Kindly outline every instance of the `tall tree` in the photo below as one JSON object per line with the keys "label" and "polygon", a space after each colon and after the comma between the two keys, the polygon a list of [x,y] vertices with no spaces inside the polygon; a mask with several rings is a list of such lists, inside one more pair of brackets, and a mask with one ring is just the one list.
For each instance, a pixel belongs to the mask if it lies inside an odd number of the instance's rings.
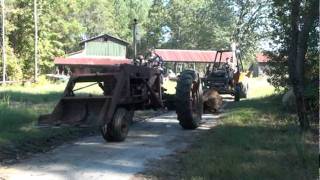
{"label": "tall tree", "polygon": [[207,0],[189,0],[185,1],[179,0],[170,0],[166,6],[168,14],[167,17],[167,26],[171,34],[169,41],[166,44],[162,45],[169,48],[192,49],[217,49],[226,48],[230,46],[230,41],[232,33],[232,29],[233,19],[231,5],[229,1]]}
{"label": "tall tree", "polygon": [[319,83],[319,50],[318,46],[319,36],[319,23],[317,6],[318,7],[320,3],[316,0],[305,1],[295,0],[288,2],[284,0],[273,0],[272,5],[272,10],[270,13],[272,29],[272,39],[275,45],[274,50],[266,53],[272,58],[269,64],[270,69],[268,74],[270,75],[269,81],[275,86],[288,88],[289,86],[293,87],[296,99],[296,108],[299,118],[299,122],[302,129],[308,129],[309,123],[308,114],[313,114],[316,110],[318,113],[319,104],[318,102],[319,98],[318,93]]}
{"label": "tall tree", "polygon": [[111,34],[115,34],[116,32],[115,25],[116,27],[115,12],[114,4],[113,0],[87,0],[82,2],[82,5],[78,20],[86,30],[85,29],[85,34],[86,38],[95,36],[100,35],[106,33]]}
{"label": "tall tree", "polygon": [[148,17],[147,22],[146,22],[144,27],[147,31],[143,39],[144,43],[143,42],[144,47],[141,48],[144,49],[144,50],[150,48],[160,47],[162,42],[164,41],[164,36],[166,32],[165,33],[164,27],[167,26],[167,10],[165,4],[165,0],[154,0],[152,5],[148,13]]}
{"label": "tall tree", "polygon": [[259,43],[264,40],[269,38],[269,30],[270,32],[269,23],[269,19],[268,12],[270,11],[271,5],[270,0],[251,1],[253,0],[233,0],[233,13],[236,18],[235,25],[233,32],[232,39],[241,49],[242,53],[246,60],[250,62],[255,60],[255,55],[259,49]]}
{"label": "tall tree", "polygon": [[302,2],[302,0],[293,0],[291,5],[291,9],[290,26],[291,31],[289,36],[291,40],[289,46],[289,52],[288,56],[289,66],[289,76],[292,84],[296,99],[297,110],[299,118],[300,125],[303,130],[309,129],[309,121],[307,117],[306,103],[305,96],[305,76],[304,78],[305,70],[305,62],[306,54],[308,50],[308,41],[310,33],[312,26],[318,17],[319,0],[313,0]]}
{"label": "tall tree", "polygon": [[[133,43],[133,35],[132,31],[133,27],[133,20],[137,18],[138,26],[138,33],[140,37],[144,37],[146,36],[146,32],[145,27],[148,22],[148,16],[149,10],[152,4],[152,1],[148,0],[130,0],[126,1],[120,0],[114,0],[115,8],[115,21],[117,22],[115,27],[116,29],[116,35],[131,43],[132,41]],[[138,44],[138,49],[141,52],[137,52],[139,53],[144,52],[146,46],[145,41],[139,41]],[[133,47],[130,46],[128,55],[131,56],[133,55]]]}

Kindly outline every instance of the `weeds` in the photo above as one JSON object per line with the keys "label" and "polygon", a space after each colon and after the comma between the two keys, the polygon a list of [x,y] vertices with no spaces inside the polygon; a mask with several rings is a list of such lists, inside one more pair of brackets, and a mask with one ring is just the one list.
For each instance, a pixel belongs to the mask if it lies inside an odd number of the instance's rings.
{"label": "weeds", "polygon": [[16,159],[30,152],[40,152],[45,151],[57,145],[69,140],[83,135],[87,135],[91,132],[95,132],[95,130],[87,129],[87,130],[75,128],[50,128],[40,129],[36,126],[39,115],[50,113],[61,96],[63,89],[63,85],[48,84],[46,85],[37,85],[35,86],[31,85],[26,87],[16,86],[11,86],[3,87],[0,91],[0,163],[5,160],[10,159]]}
{"label": "weeds", "polygon": [[[314,134],[309,133],[301,135],[298,127],[294,120],[294,116],[281,110],[281,97],[277,96],[270,96],[262,98],[257,98],[249,100],[244,100],[238,103],[234,103],[229,106],[226,114],[215,128],[204,134],[188,149],[186,153],[178,154],[176,158],[178,163],[166,163],[165,169],[153,170],[151,177],[162,179],[242,179],[248,180],[253,179],[277,179],[281,180],[286,179],[318,179],[318,141]],[[174,178],[171,174],[175,174]],[[181,167],[179,169],[174,167]]]}

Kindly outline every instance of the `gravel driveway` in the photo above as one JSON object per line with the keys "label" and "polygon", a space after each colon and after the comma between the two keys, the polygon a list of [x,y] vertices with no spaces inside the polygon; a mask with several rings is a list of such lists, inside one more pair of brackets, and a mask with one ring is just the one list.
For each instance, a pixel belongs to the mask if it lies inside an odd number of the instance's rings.
{"label": "gravel driveway", "polygon": [[193,137],[197,134],[205,131],[213,127],[216,123],[217,115],[211,115],[207,114],[203,116],[205,122],[196,130],[183,130],[178,123],[175,112],[168,112],[156,117],[138,121],[132,125],[128,137],[125,142],[117,143],[106,143],[101,136],[94,136],[81,139],[75,142],[63,145],[49,152],[35,155],[31,158],[14,165],[7,167],[0,167],[0,180],[5,179],[35,179],[48,180],[53,179],[62,180],[66,179],[70,180],[87,179],[93,180],[98,179],[113,179],[120,180],[133,178],[135,174],[144,170],[146,162],[154,159],[158,159],[173,153],[177,150],[185,148],[191,142]]}

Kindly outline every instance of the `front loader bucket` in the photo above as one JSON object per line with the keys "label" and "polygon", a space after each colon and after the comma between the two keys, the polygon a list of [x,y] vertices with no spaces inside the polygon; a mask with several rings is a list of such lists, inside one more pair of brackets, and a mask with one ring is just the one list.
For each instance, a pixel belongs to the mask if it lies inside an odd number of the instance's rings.
{"label": "front loader bucket", "polygon": [[108,103],[109,98],[105,96],[101,96],[99,97],[65,97],[61,99],[51,114],[43,115],[39,117],[39,125],[42,126],[54,125],[57,126],[64,125],[79,126],[83,127],[97,125],[99,124],[98,120],[98,116],[103,106]]}
{"label": "front loader bucket", "polygon": [[[41,126],[76,126],[85,127],[99,125],[103,125],[104,123],[108,123],[111,119],[117,104],[121,90],[124,84],[124,79],[118,77],[123,77],[123,71],[119,72],[115,72],[105,73],[100,73],[78,74],[71,77],[70,78],[63,94],[63,97],[61,98],[51,114],[41,115],[38,120],[38,125]],[[83,93],[76,93],[76,91],[89,87],[94,85],[98,85],[103,91],[103,94],[99,95],[94,95]],[[88,83],[91,82],[94,84],[87,85],[80,88],[75,89],[76,83]]]}

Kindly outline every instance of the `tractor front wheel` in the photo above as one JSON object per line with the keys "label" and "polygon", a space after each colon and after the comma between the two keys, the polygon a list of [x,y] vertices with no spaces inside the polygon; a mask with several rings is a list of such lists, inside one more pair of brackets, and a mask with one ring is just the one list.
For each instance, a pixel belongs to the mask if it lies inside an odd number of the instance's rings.
{"label": "tractor front wheel", "polygon": [[101,129],[101,132],[104,139],[109,142],[119,142],[124,141],[127,136],[129,129],[129,127],[133,117],[133,113],[130,113],[127,109],[123,108],[117,108],[115,112],[111,121],[103,126]]}

